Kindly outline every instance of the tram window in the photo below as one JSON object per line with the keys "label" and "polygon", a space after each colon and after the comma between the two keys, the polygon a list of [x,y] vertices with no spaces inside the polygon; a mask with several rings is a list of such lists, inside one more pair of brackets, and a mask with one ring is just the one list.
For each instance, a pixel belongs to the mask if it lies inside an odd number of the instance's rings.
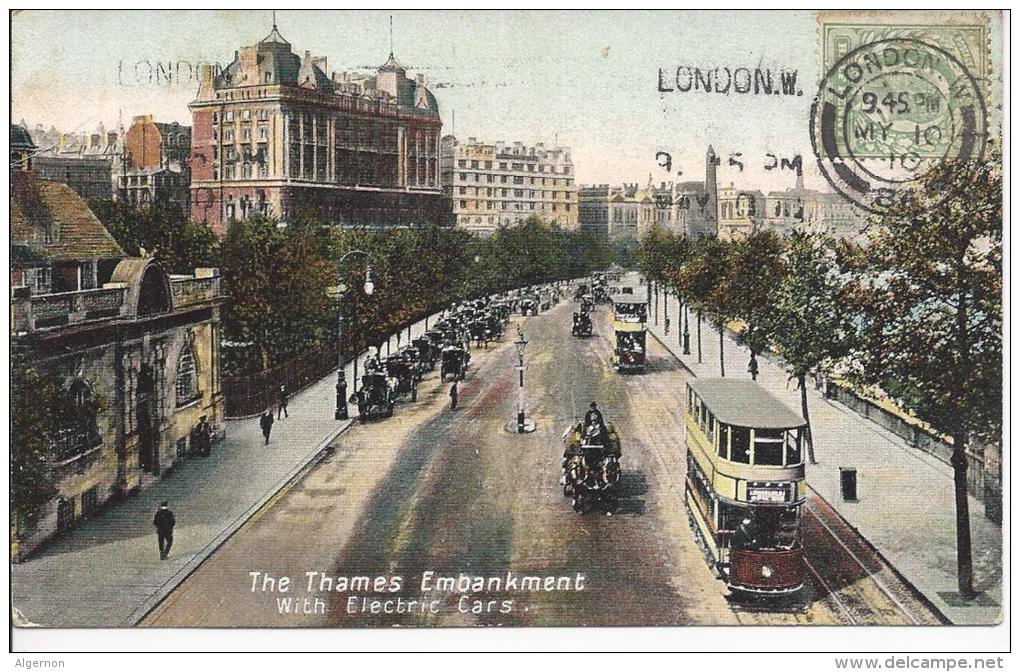
{"label": "tram window", "polygon": [[732,427],[730,443],[731,445],[731,453],[730,460],[734,462],[742,463],[746,464],[750,462],[750,431],[748,428],[736,427]]}
{"label": "tram window", "polygon": [[688,394],[687,405],[687,414],[692,417],[696,417],[696,410],[697,398],[692,389],[688,387],[687,390]]}
{"label": "tram window", "polygon": [[789,549],[796,545],[798,538],[798,519],[796,506],[781,509],[767,508],[761,508],[756,511],[755,519],[763,548]]}
{"label": "tram window", "polygon": [[802,452],[801,448],[802,442],[802,434],[800,429],[788,430],[786,433],[786,462],[788,465],[793,464],[799,464],[802,460]]}
{"label": "tram window", "polygon": [[706,406],[703,401],[700,405],[699,426],[702,432],[705,433],[707,432],[707,424],[708,410]]}
{"label": "tram window", "polygon": [[736,529],[740,524],[747,513],[748,509],[721,501],[719,501],[718,512],[718,527],[720,531],[731,531]]}
{"label": "tram window", "polygon": [[784,430],[756,429],[754,441],[754,465],[782,465],[784,454]]}
{"label": "tram window", "polygon": [[728,446],[729,442],[730,426],[720,422],[719,425],[719,434],[718,455],[724,459],[728,459]]}
{"label": "tram window", "polygon": [[714,416],[711,412],[707,412],[707,434],[709,443],[714,445],[715,435],[715,420]]}

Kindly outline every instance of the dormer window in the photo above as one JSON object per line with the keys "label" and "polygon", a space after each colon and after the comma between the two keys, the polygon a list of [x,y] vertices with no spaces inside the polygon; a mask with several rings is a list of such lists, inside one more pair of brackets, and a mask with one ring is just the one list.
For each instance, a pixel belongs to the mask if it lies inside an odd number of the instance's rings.
{"label": "dormer window", "polygon": [[271,72],[267,72],[265,73],[264,74],[264,83],[269,84],[267,83],[271,83],[272,77],[272,76]]}

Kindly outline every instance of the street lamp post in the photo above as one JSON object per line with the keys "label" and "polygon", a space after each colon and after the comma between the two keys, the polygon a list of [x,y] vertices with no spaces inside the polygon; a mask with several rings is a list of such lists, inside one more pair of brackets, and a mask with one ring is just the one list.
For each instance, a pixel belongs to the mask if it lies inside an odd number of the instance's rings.
{"label": "street lamp post", "polygon": [[526,433],[534,431],[536,427],[534,420],[526,418],[525,403],[524,372],[525,371],[524,360],[524,353],[528,343],[522,330],[518,326],[518,337],[514,344],[516,346],[519,360],[518,366],[519,378],[518,406],[516,419],[511,421],[508,426],[509,430],[514,433]]}
{"label": "street lamp post", "polygon": [[683,319],[684,323],[683,328],[683,354],[688,355],[691,353],[690,348],[689,316],[689,305],[685,298],[684,303],[684,312]]}
{"label": "street lamp post", "polygon": [[[361,250],[352,250],[341,257],[337,264],[338,282],[338,369],[336,391],[336,405],[335,420],[345,420],[349,418],[347,400],[347,384],[345,372],[344,339],[344,301],[347,289],[343,281],[343,266],[346,260],[353,256],[360,255],[368,259],[368,253]],[[374,284],[371,278],[371,270],[369,266],[366,270],[363,288],[367,296],[374,292]]]}

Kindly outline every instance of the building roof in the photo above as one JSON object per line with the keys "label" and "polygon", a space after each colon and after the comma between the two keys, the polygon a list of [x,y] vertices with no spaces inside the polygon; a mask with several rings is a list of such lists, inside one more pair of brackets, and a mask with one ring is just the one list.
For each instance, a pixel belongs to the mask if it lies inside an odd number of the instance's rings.
{"label": "building roof", "polygon": [[266,37],[259,41],[258,45],[265,45],[276,44],[289,46],[290,44],[280,33],[275,23],[274,22],[271,32]]}
{"label": "building roof", "polygon": [[741,427],[769,429],[782,429],[797,428],[806,425],[806,421],[754,381],[728,378],[712,379],[698,378],[690,381],[688,385],[708,407],[720,422]]}
{"label": "building roof", "polygon": [[32,139],[28,129],[18,124],[10,124],[10,144],[12,148],[21,148],[34,149],[36,146]]}
{"label": "building roof", "polygon": [[34,175],[21,171],[12,171],[12,180],[17,180],[11,200],[11,245],[27,246],[47,258],[56,260],[118,258],[126,256],[121,247],[89,208],[85,201],[69,186],[61,183],[34,179]]}

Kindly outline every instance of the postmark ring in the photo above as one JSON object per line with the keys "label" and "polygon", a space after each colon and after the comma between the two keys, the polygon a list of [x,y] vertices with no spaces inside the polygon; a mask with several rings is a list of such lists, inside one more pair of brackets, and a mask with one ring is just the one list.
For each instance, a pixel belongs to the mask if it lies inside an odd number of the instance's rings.
{"label": "postmark ring", "polygon": [[892,38],[865,44],[847,53],[826,73],[812,107],[810,123],[812,147],[822,173],[836,191],[867,212],[889,215],[909,194],[934,162],[950,160],[980,160],[984,154],[987,124],[987,110],[976,79],[956,57],[941,48],[913,38]]}

